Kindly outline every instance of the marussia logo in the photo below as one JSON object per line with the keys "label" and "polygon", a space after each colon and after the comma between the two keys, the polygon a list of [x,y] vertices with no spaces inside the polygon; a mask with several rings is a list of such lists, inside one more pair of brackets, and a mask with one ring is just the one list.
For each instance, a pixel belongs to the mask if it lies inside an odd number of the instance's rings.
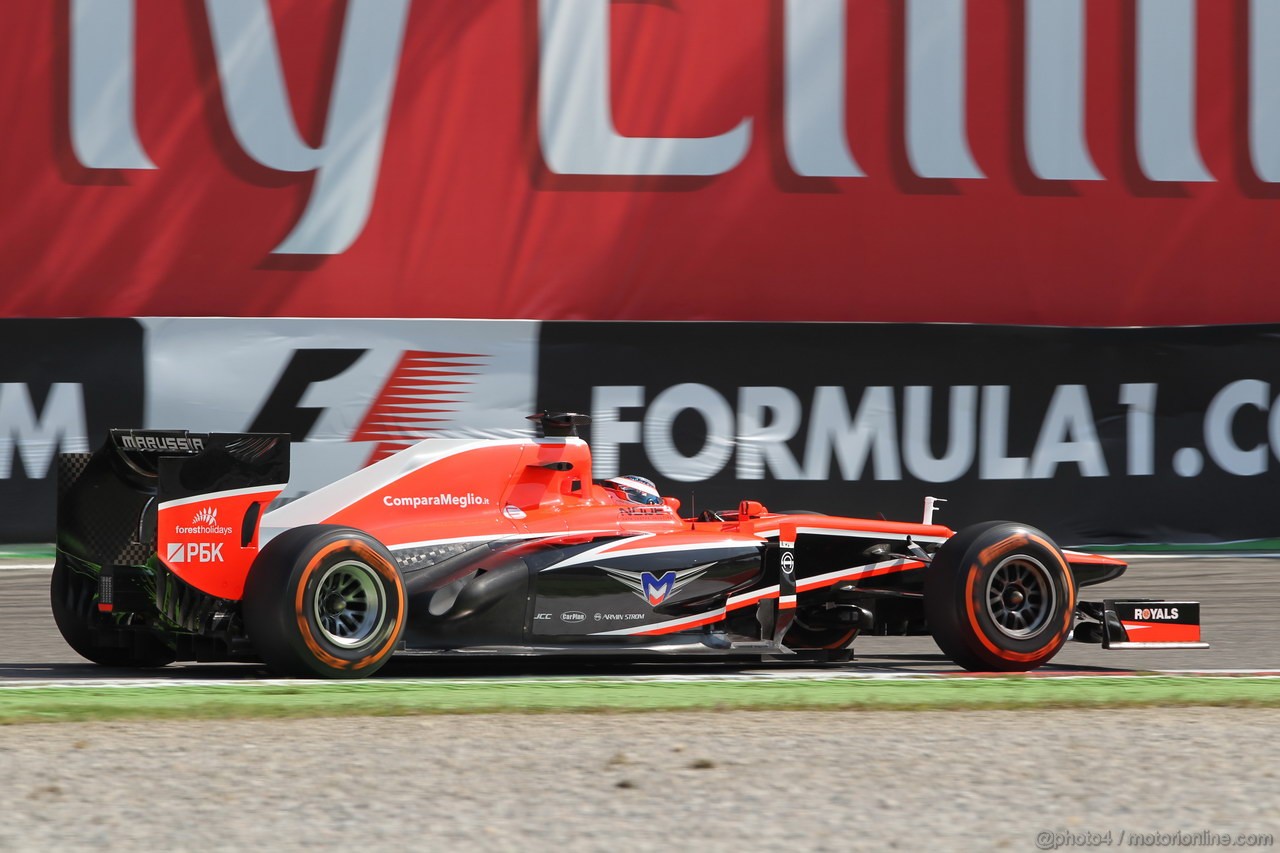
{"label": "marussia logo", "polygon": [[656,607],[691,583],[704,575],[712,564],[703,565],[682,570],[671,570],[659,575],[647,571],[635,572],[609,568],[601,566],[599,568],[613,578],[621,583],[650,605]]}

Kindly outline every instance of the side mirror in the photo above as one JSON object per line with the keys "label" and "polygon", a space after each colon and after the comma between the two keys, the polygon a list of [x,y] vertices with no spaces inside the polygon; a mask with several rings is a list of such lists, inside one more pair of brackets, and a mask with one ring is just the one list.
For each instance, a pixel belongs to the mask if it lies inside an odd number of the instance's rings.
{"label": "side mirror", "polygon": [[740,519],[757,518],[768,512],[767,508],[761,503],[757,501],[744,500],[739,504],[738,517]]}

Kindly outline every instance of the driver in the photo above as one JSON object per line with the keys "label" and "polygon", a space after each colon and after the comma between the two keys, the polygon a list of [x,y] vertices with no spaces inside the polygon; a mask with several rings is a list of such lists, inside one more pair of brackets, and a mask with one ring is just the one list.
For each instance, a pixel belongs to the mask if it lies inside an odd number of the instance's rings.
{"label": "driver", "polygon": [[616,500],[621,503],[648,505],[661,505],[663,501],[654,482],[644,477],[636,475],[622,475],[604,480],[600,485]]}

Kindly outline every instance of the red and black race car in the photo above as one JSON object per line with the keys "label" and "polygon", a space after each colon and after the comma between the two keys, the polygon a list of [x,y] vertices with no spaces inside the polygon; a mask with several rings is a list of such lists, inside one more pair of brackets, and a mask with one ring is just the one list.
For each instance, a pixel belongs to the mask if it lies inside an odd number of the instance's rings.
{"label": "red and black race car", "polygon": [[536,415],[542,437],[510,440],[427,440],[266,513],[289,479],[288,436],[115,429],[95,453],[61,457],[57,554],[50,590],[54,617],[68,644],[88,660],[110,666],[155,667],[177,660],[260,660],[280,674],[344,678],[372,675],[394,654],[684,656],[847,659],[859,633],[930,633],[950,659],[969,670],[1026,671],[1048,662],[1070,637],[1108,647],[1202,647],[1196,602],[1079,600],[1078,589],[1119,577],[1126,564],[1108,557],[1062,550],[1040,531],[1018,522],[988,522],[956,532],[931,522],[932,498],[921,524],[770,511],[756,501],[687,519],[643,477],[593,482],[590,448],[577,434],[581,414]]}

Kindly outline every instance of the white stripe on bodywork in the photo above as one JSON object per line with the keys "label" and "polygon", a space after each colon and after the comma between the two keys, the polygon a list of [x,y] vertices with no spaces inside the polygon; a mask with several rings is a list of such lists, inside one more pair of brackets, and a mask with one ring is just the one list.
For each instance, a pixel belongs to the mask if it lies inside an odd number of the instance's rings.
{"label": "white stripe on bodywork", "polygon": [[207,492],[189,497],[165,501],[159,504],[159,509],[163,510],[176,507],[198,503],[205,503],[230,497],[243,496],[272,492],[277,493],[283,490],[287,484],[274,484],[254,487],[212,492]]}
{"label": "white stripe on bodywork", "polygon": [[532,538],[534,534],[512,535],[496,536],[488,535],[450,538],[386,545],[387,549],[393,552],[405,550],[424,548],[441,545],[494,542]]}
{"label": "white stripe on bodywork", "polygon": [[[941,543],[947,541],[947,537],[908,533],[896,533],[880,530],[856,530],[810,527],[802,527],[797,529],[797,534],[841,536],[855,538],[904,540],[910,537],[913,542],[932,543]],[[781,535],[779,529],[771,529],[753,534],[763,538],[769,538]]]}
{"label": "white stripe on bodywork", "polygon": [[733,548],[744,549],[763,545],[763,541],[754,543],[748,540],[721,540],[716,542],[632,548],[625,547],[631,543],[659,535],[647,532],[635,535],[623,540],[608,543],[581,553],[541,570],[546,571],[592,562],[600,559],[646,555],[663,553],[692,552]]}
{"label": "white stripe on bodywork", "polygon": [[701,622],[711,619],[723,618],[726,613],[726,609],[722,607],[714,610],[688,617],[657,623],[594,633],[589,636],[615,636],[645,634],[653,632],[674,629],[696,622]]}
{"label": "white stripe on bodywork", "polygon": [[778,584],[749,592],[731,596],[727,599],[726,610],[733,610],[766,599],[777,597],[780,591]]}
{"label": "white stripe on bodywork", "polygon": [[387,549],[393,551],[430,547],[437,545],[473,542],[511,542],[541,539],[552,540],[589,536],[594,537],[617,537],[617,530],[598,530],[593,530],[517,533],[494,535],[490,534],[474,536],[425,540],[395,544],[386,544]]}
{"label": "white stripe on bodywork", "polygon": [[582,443],[580,438],[522,439],[440,439],[428,438],[409,448],[340,479],[265,515],[262,526],[278,530],[323,522],[334,515],[380,490],[388,487],[404,477],[438,461],[476,449],[498,447]]}
{"label": "white stripe on bodywork", "polygon": [[[644,634],[677,628],[687,624],[716,620],[725,616],[727,611],[751,604],[753,599],[761,600],[778,596],[780,589],[778,584],[747,593],[731,596],[723,607],[675,620],[595,633],[590,636],[618,636]],[[843,580],[854,578],[880,569],[900,566],[913,568],[924,566],[921,562],[903,559],[894,559],[818,575],[797,582],[797,591],[801,592],[822,586],[827,586]],[[779,596],[780,605],[796,605],[796,595]]]}
{"label": "white stripe on bodywork", "polygon": [[902,567],[923,567],[923,563],[918,561],[905,559],[893,559],[835,571],[803,578],[797,580],[797,591],[805,591],[818,587],[830,585],[839,581],[854,578],[883,568]]}

